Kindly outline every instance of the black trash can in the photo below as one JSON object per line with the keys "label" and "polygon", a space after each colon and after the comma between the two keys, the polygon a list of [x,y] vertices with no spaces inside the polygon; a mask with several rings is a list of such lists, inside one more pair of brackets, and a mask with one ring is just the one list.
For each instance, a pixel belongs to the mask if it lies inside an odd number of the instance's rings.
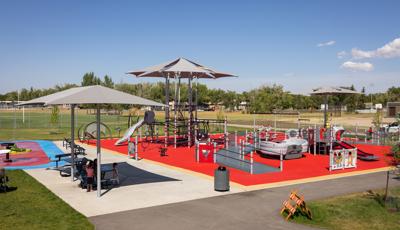
{"label": "black trash can", "polygon": [[219,166],[216,170],[215,168],[214,179],[214,190],[217,191],[221,192],[228,191],[230,190],[229,181],[229,170],[225,167],[223,166]]}

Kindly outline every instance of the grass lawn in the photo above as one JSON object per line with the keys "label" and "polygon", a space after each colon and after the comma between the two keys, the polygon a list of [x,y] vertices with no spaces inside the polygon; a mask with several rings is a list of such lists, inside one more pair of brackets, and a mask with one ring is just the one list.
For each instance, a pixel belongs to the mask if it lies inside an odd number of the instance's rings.
{"label": "grass lawn", "polygon": [[[309,202],[307,203],[313,214],[313,220],[308,220],[307,218],[300,215],[296,216],[293,220],[294,222],[327,229],[344,230],[367,229],[400,229],[400,212],[390,212],[380,204],[376,199],[361,193],[331,198],[323,200]],[[400,199],[400,187],[391,189],[390,194]],[[383,194],[383,191],[378,191],[379,194]]]}
{"label": "grass lawn", "polygon": [[[50,124],[51,109],[39,109],[26,109],[23,116],[22,110],[0,110],[0,140],[21,140],[36,139],[59,140],[70,135],[70,111],[66,109],[61,109],[57,124]],[[228,124],[253,125],[254,119],[256,120],[256,125],[272,126],[278,129],[297,128],[298,118],[304,119],[300,124],[304,127],[312,126],[315,124],[321,124],[323,116],[321,112],[307,113],[303,113],[299,116],[295,115],[283,115],[259,114],[255,115],[238,112],[227,112],[223,114],[228,118]],[[354,126],[357,122],[359,132],[362,132],[370,126],[372,118],[372,114],[343,114],[342,117],[334,117],[334,123],[344,125],[346,129],[354,129]],[[100,120],[110,128],[113,136],[116,137],[123,134],[127,128],[128,118],[126,110],[124,116],[116,115],[102,115]],[[95,121],[95,115],[87,113],[87,110],[81,109],[76,110],[76,132],[81,127],[91,122]],[[217,119],[217,111],[198,111],[198,117],[204,119]],[[156,111],[156,119],[160,121],[164,120],[164,111]],[[219,127],[210,125],[210,129],[221,129],[222,126]],[[140,117],[143,117],[144,112],[140,111]],[[161,131],[163,127],[159,127]],[[185,116],[188,116],[186,111]],[[120,128],[120,133],[117,128]],[[136,117],[132,119],[136,120]]]}
{"label": "grass lawn", "polygon": [[16,187],[18,188],[16,190],[5,193],[0,193],[0,229],[94,229],[94,226],[90,223],[86,217],[79,213],[34,179],[23,171],[19,170],[10,170],[6,172],[10,180],[9,186]]}

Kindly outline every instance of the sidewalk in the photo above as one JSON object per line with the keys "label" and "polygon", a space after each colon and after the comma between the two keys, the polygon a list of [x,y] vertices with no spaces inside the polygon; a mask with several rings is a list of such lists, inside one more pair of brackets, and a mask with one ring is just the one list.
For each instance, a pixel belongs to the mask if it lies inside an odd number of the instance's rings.
{"label": "sidewalk", "polygon": [[[194,229],[192,230],[216,229],[311,229],[309,227],[286,222],[279,214],[282,203],[288,196],[291,190],[296,189],[305,197],[306,201],[357,192],[361,192],[370,189],[379,189],[385,186],[386,172],[375,173],[336,179],[261,190],[239,193],[226,196],[221,196],[178,203],[128,211],[92,217],[88,219],[99,229]],[[391,185],[400,185],[399,179],[391,179]]]}

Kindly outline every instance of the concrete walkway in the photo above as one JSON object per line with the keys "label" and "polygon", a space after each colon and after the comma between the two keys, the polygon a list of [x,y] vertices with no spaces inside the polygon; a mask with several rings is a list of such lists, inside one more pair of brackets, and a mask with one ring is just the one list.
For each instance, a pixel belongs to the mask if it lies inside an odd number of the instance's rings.
{"label": "concrete walkway", "polygon": [[[318,199],[350,193],[382,188],[385,186],[386,176],[385,172],[362,175],[330,180],[301,184],[290,186],[239,193],[225,196],[221,196],[159,206],[91,217],[89,220],[99,229],[197,229],[201,230],[210,229],[309,229],[309,227],[295,224],[284,221],[279,212],[283,200],[287,199],[288,195],[290,191],[296,189],[308,200]],[[391,179],[391,185],[400,185],[400,181],[396,179]]]}
{"label": "concrete walkway", "polygon": [[[202,177],[148,162],[144,160],[137,161],[133,159],[128,159],[126,155],[114,154],[106,149],[102,149],[102,164],[117,162],[119,163],[120,185],[108,191],[103,189],[101,193],[105,194],[100,198],[96,197],[96,192],[87,193],[85,189],[78,188],[79,181],[71,182],[71,177],[61,177],[58,171],[52,170],[40,169],[26,170],[26,172],[37,180],[75,209],[87,217],[141,208],[161,205],[216,196],[225,195],[244,191],[243,189],[232,187],[232,190],[226,194],[213,191],[213,180],[207,177]],[[95,146],[85,146],[88,158],[93,159],[96,157],[96,150]],[[62,146],[61,142],[54,142],[62,151],[66,151]]]}

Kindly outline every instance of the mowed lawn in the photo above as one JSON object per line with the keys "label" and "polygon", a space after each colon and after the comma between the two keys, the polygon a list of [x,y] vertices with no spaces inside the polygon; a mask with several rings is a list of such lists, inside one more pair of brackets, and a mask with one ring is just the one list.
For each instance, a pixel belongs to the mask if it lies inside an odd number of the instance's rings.
{"label": "mowed lawn", "polygon": [[0,229],[94,229],[94,226],[90,223],[86,217],[79,213],[34,179],[23,171],[21,170],[8,170],[6,173],[10,179],[9,186],[16,187],[16,190],[7,192],[6,193],[0,192]]}
{"label": "mowed lawn", "polygon": [[[327,199],[318,201],[312,201],[307,204],[311,210],[313,215],[313,220],[310,220],[300,215],[297,216],[292,220],[297,223],[304,224],[326,229],[339,230],[373,229],[380,230],[400,229],[400,211],[395,212],[389,211],[378,202],[378,200],[382,200],[383,191],[378,192],[380,199],[376,196],[372,197],[364,193],[360,193],[337,197]],[[390,195],[397,198],[397,202],[390,203],[392,206],[396,203],[400,207],[400,187],[391,189]]]}
{"label": "mowed lawn", "polygon": [[[35,139],[60,140],[70,135],[70,111],[66,109],[61,109],[58,121],[55,125],[50,123],[51,109],[39,109],[26,109],[24,115],[21,109],[17,110],[0,110],[0,140],[24,140]],[[297,128],[297,124],[299,117],[303,127],[313,126],[315,124],[321,124],[323,116],[321,112],[307,113],[302,113],[300,116],[296,115],[282,115],[260,114],[255,115],[238,112],[226,112],[222,114],[228,118],[228,125],[233,124],[247,125],[252,126],[255,118],[255,125],[274,126],[278,129]],[[110,129],[113,137],[118,137],[123,134],[128,127],[128,114],[126,110],[123,115],[109,115],[105,114],[101,116],[101,121],[107,125]],[[336,124],[348,125],[345,127],[351,129],[354,124],[358,123],[360,128],[366,129],[370,124],[372,118],[372,114],[343,114],[342,117],[338,117],[334,118]],[[78,132],[79,128],[91,122],[95,121],[95,114],[88,114],[86,110],[82,109],[76,111],[76,132]],[[218,111],[198,111],[198,117],[204,119],[216,119]],[[159,122],[164,120],[164,111],[156,111],[156,118]],[[211,131],[218,131],[224,128],[222,125],[210,125]],[[139,116],[143,117],[145,111],[139,111]],[[161,136],[163,132],[163,128],[159,126]],[[137,119],[135,115],[132,119],[135,123]],[[184,115],[187,116],[187,111]]]}

